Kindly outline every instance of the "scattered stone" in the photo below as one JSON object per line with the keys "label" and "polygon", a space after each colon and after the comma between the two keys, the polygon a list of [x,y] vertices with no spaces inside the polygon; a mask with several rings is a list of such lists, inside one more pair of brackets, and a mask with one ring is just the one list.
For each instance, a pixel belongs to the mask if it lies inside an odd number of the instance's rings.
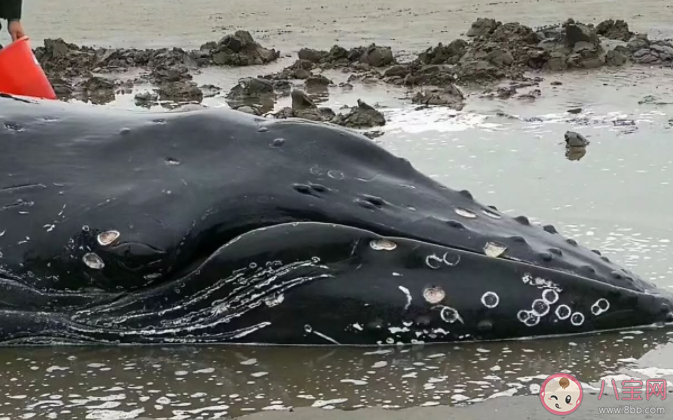
{"label": "scattered stone", "polygon": [[629,41],[626,47],[632,52],[648,48],[650,44],[646,34],[637,34],[634,38]]}
{"label": "scattered stone", "polygon": [[636,63],[643,64],[649,64],[654,63],[660,60],[660,59],[657,53],[647,48],[644,48],[637,51],[633,54],[632,58]]}
{"label": "scattered stone", "polygon": [[567,147],[585,147],[589,145],[589,141],[582,135],[575,132],[569,131],[565,133],[565,141]]}
{"label": "scattered stone", "polygon": [[402,77],[406,76],[411,72],[411,68],[409,66],[401,65],[396,65],[392,67],[391,67],[384,72],[383,76],[386,77]]}
{"label": "scattered stone", "polygon": [[673,102],[668,102],[660,100],[658,97],[652,95],[648,95],[638,102],[639,105],[648,104],[661,106],[662,105],[669,105],[673,104]]}
{"label": "scattered stone", "polygon": [[[211,42],[194,51],[186,51],[179,48],[145,49],[118,49],[96,48],[68,43],[61,39],[45,39],[43,47],[37,47],[34,51],[35,56],[53,85],[57,85],[62,95],[71,90],[65,86],[73,85],[75,79],[90,79],[94,73],[109,73],[123,71],[133,68],[137,68],[150,70],[149,76],[142,76],[155,84],[167,84],[181,83],[183,95],[192,88],[190,84],[185,82],[191,80],[190,70],[200,66],[217,65],[240,65],[263,64],[276,60],[280,55],[277,51],[264,48],[254,41],[248,32],[239,31],[232,35],[228,35],[219,42]],[[193,97],[197,96],[194,92],[186,96]],[[175,84],[171,89],[175,89]]]}
{"label": "scattered stone", "polygon": [[418,56],[418,61],[423,64],[457,64],[459,60],[466,51],[468,46],[467,42],[461,39],[458,39],[453,41],[446,46],[440,43],[435,47],[430,48]]}
{"label": "scattered stone", "polygon": [[294,89],[291,94],[292,102],[292,107],[287,107],[282,109],[273,116],[276,118],[301,118],[315,121],[328,122],[352,128],[363,128],[381,126],[385,124],[385,118],[379,111],[362,101],[358,100],[358,105],[350,109],[349,114],[336,114],[331,108],[318,108],[312,100],[302,90]]}
{"label": "scattered stone", "polygon": [[563,84],[563,83],[559,81],[558,81],[551,82],[551,85],[554,86],[562,86]]}
{"label": "scattered stone", "polygon": [[589,141],[585,137],[578,133],[570,131],[565,133],[566,151],[566,158],[572,161],[577,161],[586,155],[586,151]]}
{"label": "scattered stone", "polygon": [[303,60],[314,63],[320,63],[324,59],[327,54],[323,51],[319,51],[314,49],[302,48],[298,53],[299,60]]}
{"label": "scattered stone", "polygon": [[135,95],[135,102],[137,106],[146,107],[150,107],[157,102],[158,98],[158,94],[151,92],[143,92]]}
{"label": "scattered stone", "polygon": [[170,66],[160,65],[152,69],[150,76],[151,81],[155,83],[166,83],[191,80],[192,76],[189,74],[189,70],[185,65]]}
{"label": "scattered stone", "polygon": [[207,84],[209,85],[203,85],[199,87],[202,92],[204,97],[208,98],[216,96],[221,92],[221,88],[211,84]]}
{"label": "scattered stone", "polygon": [[381,131],[368,131],[363,133],[363,135],[364,135],[370,139],[374,139],[379,137],[383,135],[385,133]]}
{"label": "scattered stone", "polygon": [[351,108],[349,113],[345,115],[340,113],[331,121],[336,124],[352,128],[362,128],[378,126],[383,126],[386,122],[383,114],[373,107],[358,99],[358,106]]}
{"label": "scattered stone", "polygon": [[656,52],[656,53],[662,61],[669,61],[673,60],[673,46],[661,41],[656,42],[658,43],[652,43],[650,46],[651,51]]}
{"label": "scattered stone", "polygon": [[500,87],[494,92],[490,89],[486,92],[484,96],[491,98],[496,97],[500,99],[509,99],[517,93],[517,88],[514,86],[506,86],[504,87]]}
{"label": "scattered stone", "polygon": [[498,67],[509,66],[514,62],[514,58],[512,54],[508,51],[498,50],[494,50],[489,53],[486,58],[490,63]]}
{"label": "scattered stone", "polygon": [[550,57],[548,61],[545,66],[548,70],[553,71],[562,71],[567,69],[568,65],[567,64],[568,58],[563,52],[557,51],[550,54]]}
{"label": "scattered stone", "polygon": [[158,94],[164,99],[179,102],[186,101],[191,102],[193,101],[199,103],[203,100],[203,94],[196,84],[196,83],[189,81],[187,82],[172,82],[164,84],[158,89]]}
{"label": "scattered stone", "polygon": [[627,48],[623,46],[618,46],[611,50],[607,52],[606,59],[606,65],[613,67],[623,66],[627,62],[629,53]]}
{"label": "scattered stone", "polygon": [[582,108],[571,108],[573,109],[569,109],[567,112],[571,114],[580,114],[582,112]]}
{"label": "scattered stone", "polygon": [[623,20],[619,20],[615,21],[611,19],[601,22],[596,28],[597,34],[605,37],[609,39],[625,41],[625,42],[630,40],[634,34],[630,31],[627,23]]}
{"label": "scattered stone", "polygon": [[91,103],[100,105],[108,103],[115,99],[115,83],[111,80],[96,76],[93,76],[80,84],[79,86],[82,90],[81,95],[81,99],[85,101],[90,101]]}
{"label": "scattered stone", "polygon": [[266,80],[258,78],[243,78],[238,81],[238,84],[231,89],[227,96],[230,99],[243,99],[260,98],[266,96],[274,95],[274,87],[272,83]]}
{"label": "scattered stone", "polygon": [[496,28],[500,26],[500,23],[495,21],[494,19],[478,18],[471,26],[469,30],[467,31],[466,36],[471,37],[482,37],[486,35],[490,34],[495,31]]}
{"label": "scattered stone", "polygon": [[280,72],[275,74],[260,76],[261,78],[277,80],[284,80],[297,79],[302,80],[307,79],[312,76],[311,70],[315,67],[313,62],[305,59],[299,59],[290,66],[284,69]]}
{"label": "scattered stone", "polygon": [[427,89],[417,93],[412,99],[412,104],[428,105],[438,105],[447,106],[453,109],[460,110],[464,107],[464,102],[465,96],[455,85],[451,84],[442,88]]}
{"label": "scattered stone", "polygon": [[392,64],[394,60],[391,48],[387,47],[380,47],[372,44],[364,51],[360,57],[360,62],[367,64],[373,67],[381,67],[386,66]]}
{"label": "scattered stone", "polygon": [[223,38],[215,45],[211,43],[205,44],[201,47],[201,51],[208,51],[212,61],[216,65],[224,65],[239,66],[258,65],[265,64],[277,60],[280,56],[280,52],[273,49],[268,49],[255,42],[250,32],[239,30],[232,35],[228,35]]}
{"label": "scattered stone", "polygon": [[451,84],[455,81],[454,70],[451,66],[445,65],[429,65],[416,68],[403,79],[402,83],[407,86],[442,86]]}
{"label": "scattered stone", "polygon": [[599,40],[595,30],[586,25],[569,20],[565,25],[565,36],[566,42],[569,47],[574,47],[578,43],[583,42],[594,45],[599,45]]}
{"label": "scattered stone", "polygon": [[296,89],[291,92],[292,106],[292,110],[303,110],[308,109],[317,108],[311,99],[303,92],[297,89]]}
{"label": "scattered stone", "polygon": [[541,96],[541,91],[538,89],[536,89],[532,91],[518,96],[518,99],[527,100],[535,100]]}
{"label": "scattered stone", "polygon": [[318,75],[316,76],[312,76],[306,79],[304,83],[306,88],[309,89],[322,88],[326,88],[333,82],[329,79],[323,75]]}

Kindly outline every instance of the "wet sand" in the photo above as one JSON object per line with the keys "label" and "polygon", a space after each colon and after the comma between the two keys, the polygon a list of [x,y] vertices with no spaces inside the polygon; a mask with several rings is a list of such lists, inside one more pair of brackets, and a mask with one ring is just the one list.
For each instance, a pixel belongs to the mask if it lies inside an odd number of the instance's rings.
{"label": "wet sand", "polygon": [[[543,409],[538,398],[534,397],[518,397],[503,399],[494,399],[473,407],[451,407],[417,408],[395,411],[380,409],[364,409],[356,412],[330,411],[320,411],[308,409],[298,409],[291,413],[259,413],[240,418],[246,420],[309,420],[402,420],[413,419],[436,420],[456,419],[465,420],[482,420],[486,418],[503,419],[524,419],[547,420],[562,418],[593,419],[640,419],[644,418],[655,419],[669,418],[673,409],[673,398],[668,398],[662,401],[619,401],[614,398],[603,397],[599,401],[595,395],[583,400],[577,411],[567,416],[559,416],[551,414]],[[632,413],[631,408],[624,408],[633,406],[633,410],[641,409],[656,410],[645,414]],[[610,414],[605,411],[599,411],[606,409],[621,409],[621,414]]]}
{"label": "wet sand", "polygon": [[[558,418],[545,412],[534,395],[545,376],[566,369],[577,372],[589,396],[576,418],[613,417],[597,413],[597,406],[623,405],[613,399],[597,401],[596,390],[601,380],[658,377],[673,381],[673,334],[669,331],[639,331],[536,341],[433,346],[382,351],[355,349],[285,349],[213,347],[170,347],[107,349],[0,349],[0,419],[33,418],[129,418],[178,419],[235,417],[288,418],[482,418],[496,415],[505,418]],[[486,99],[473,92],[462,112],[439,108],[416,110],[404,89],[389,86],[356,84],[352,90],[331,87],[323,106],[353,105],[359,97],[379,106],[388,121],[377,143],[412,162],[421,171],[454,188],[471,190],[476,198],[512,214],[526,214],[534,222],[554,223],[560,232],[594,248],[663,287],[673,288],[673,214],[670,143],[673,126],[673,105],[639,103],[648,94],[673,104],[672,69],[631,68],[573,72],[549,76],[540,86],[543,95],[535,101]],[[30,1],[25,4],[25,26],[36,46],[45,38],[61,38],[80,44],[119,47],[195,47],[237,29],[249,29],[260,43],[289,55],[304,47],[329,49],[335,42],[347,47],[375,42],[411,54],[459,36],[480,15],[532,25],[555,24],[572,16],[594,24],[606,18],[626,18],[634,31],[647,31],[651,38],[673,36],[673,7],[665,1],[449,1],[425,1],[412,4],[399,2],[255,1],[249,3],[208,0]],[[198,83],[215,83],[226,93],[240,77],[276,72],[293,61],[294,57],[263,67],[207,69],[194,77]],[[579,161],[567,160],[562,142],[566,130],[581,132],[591,141],[587,155]],[[134,108],[133,96],[142,86],[105,106]],[[223,96],[203,100],[206,106],[227,107]],[[639,402],[640,406],[666,406],[670,417],[672,397],[661,403]],[[328,72],[338,85],[348,74]],[[313,407],[319,401],[333,401],[321,408]],[[293,407],[295,412],[266,413]],[[287,105],[287,97],[276,104],[276,109]],[[567,113],[570,108],[583,108],[579,114]],[[621,414],[613,418],[643,418]]]}
{"label": "wet sand", "polygon": [[31,0],[25,2],[25,27],[34,43],[41,44],[43,39],[60,37],[77,44],[145,48],[172,47],[195,48],[236,29],[250,30],[257,41],[286,53],[293,53],[304,47],[328,49],[336,43],[349,47],[374,43],[393,46],[395,51],[418,52],[438,42],[458,38],[477,17],[494,17],[502,21],[516,21],[528,25],[554,24],[571,16],[591,24],[610,18],[626,19],[635,31],[648,32],[653,38],[673,36],[673,6],[666,0],[529,0],[507,1],[481,0],[425,0],[412,2],[396,0],[355,1],[351,0],[274,0],[225,1],[217,0],[87,0]]}

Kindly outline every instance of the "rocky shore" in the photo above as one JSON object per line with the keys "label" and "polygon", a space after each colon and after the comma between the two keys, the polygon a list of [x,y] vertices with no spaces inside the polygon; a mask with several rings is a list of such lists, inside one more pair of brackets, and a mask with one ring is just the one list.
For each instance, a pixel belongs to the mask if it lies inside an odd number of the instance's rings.
{"label": "rocky shore", "polygon": [[[297,53],[296,61],[280,71],[242,79],[227,93],[221,93],[222,87],[210,85],[197,86],[192,77],[206,67],[254,66],[261,67],[280,59],[280,52],[260,45],[249,32],[239,31],[203,45],[197,50],[187,51],[178,48],[149,50],[96,48],[71,44],[61,39],[46,40],[42,46],[35,49],[35,53],[61,99],[75,98],[100,104],[114,100],[116,94],[131,91],[134,86],[142,83],[151,85],[153,90],[136,94],[137,106],[153,106],[161,98],[163,104],[201,103],[204,97],[223,95],[232,108],[245,112],[277,118],[296,117],[328,122],[358,129],[385,125],[385,119],[377,109],[361,101],[344,114],[316,105],[315,98],[305,93],[315,91],[328,96],[330,87],[337,87],[323,72],[339,71],[349,75],[348,82],[339,86],[347,88],[356,83],[380,83],[408,88],[412,104],[424,106],[444,106],[459,110],[465,105],[465,89],[482,90],[482,96],[503,99],[514,98],[534,100],[544,93],[537,88],[542,78],[562,72],[634,65],[673,66],[673,45],[670,41],[648,39],[647,34],[632,33],[624,20],[608,20],[594,26],[571,19],[553,26],[533,28],[517,23],[503,23],[491,18],[479,18],[466,30],[465,37],[426,48],[410,61],[399,62],[391,47],[374,44],[347,49],[337,44],[327,51],[304,48]],[[292,106],[271,114],[278,97],[291,95]],[[120,77],[129,71],[138,71],[139,77]]]}

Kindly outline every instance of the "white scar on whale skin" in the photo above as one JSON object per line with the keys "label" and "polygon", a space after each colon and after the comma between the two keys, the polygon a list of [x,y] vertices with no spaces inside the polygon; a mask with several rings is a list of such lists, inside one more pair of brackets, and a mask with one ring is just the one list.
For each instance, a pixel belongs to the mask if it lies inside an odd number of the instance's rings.
{"label": "white scar on whale skin", "polygon": [[312,330],[312,333],[317,335],[322,338],[333,343],[337,345],[340,345],[340,343],[330,337],[315,330]]}
{"label": "white scar on whale skin", "polygon": [[562,292],[562,289],[557,285],[551,281],[539,277],[533,278],[532,274],[526,273],[522,278],[523,283],[542,289],[550,289],[555,291],[558,293]]}
{"label": "white scar on whale skin", "polygon": [[399,289],[406,295],[407,301],[407,302],[404,308],[405,311],[409,308],[412,302],[412,297],[410,292],[407,288],[403,286],[399,286]]}
{"label": "white scar on whale skin", "polygon": [[[598,316],[602,314],[603,313],[608,311],[610,307],[609,301],[608,300],[604,298],[600,298],[592,305],[591,310],[592,314],[596,316]],[[601,304],[602,302],[604,307],[605,305],[605,309],[601,308]]]}

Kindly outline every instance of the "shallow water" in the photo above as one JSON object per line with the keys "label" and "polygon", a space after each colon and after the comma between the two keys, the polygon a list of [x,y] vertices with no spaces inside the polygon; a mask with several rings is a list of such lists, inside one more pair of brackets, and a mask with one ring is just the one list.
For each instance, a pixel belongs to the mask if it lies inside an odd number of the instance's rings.
{"label": "shallow water", "polygon": [[[40,418],[115,419],[130,418],[181,419],[214,418],[306,406],[327,409],[351,409],[374,406],[389,408],[477,403],[485,399],[537,393],[544,378],[553,373],[570,369],[585,385],[585,393],[597,393],[601,380],[660,377],[673,381],[673,330],[644,330],[586,336],[523,341],[382,349],[191,347],[58,348],[0,349],[0,419]],[[672,196],[673,70],[640,68],[576,72],[546,78],[540,85],[542,96],[535,101],[486,99],[473,92],[462,112],[438,108],[417,110],[409,103],[407,90],[388,86],[355,84],[352,90],[333,88],[324,104],[337,110],[360,99],[379,105],[388,122],[376,142],[413,163],[416,168],[455,189],[469,189],[478,200],[515,215],[524,214],[534,221],[554,224],[558,230],[664,287],[673,289],[673,203]],[[616,2],[597,0],[590,2],[540,1],[532,22],[518,18],[527,0],[499,6],[481,1],[426,1],[410,19],[392,2],[352,6],[371,18],[366,26],[355,13],[337,5],[339,25],[315,23],[301,1],[294,6],[281,1],[277,7],[291,27],[281,33],[282,25],[265,18],[268,2],[253,2],[248,11],[233,10],[229,16],[201,10],[212,0],[198,0],[199,6],[181,16],[180,22],[130,13],[124,8],[133,2],[124,0],[101,22],[80,16],[96,4],[89,2],[79,11],[74,0],[54,2],[54,8],[27,18],[35,27],[33,39],[63,36],[69,42],[105,41],[110,45],[195,47],[220,35],[210,33],[228,17],[230,27],[258,22],[267,35],[254,34],[265,45],[298,48],[306,45],[326,49],[341,36],[357,44],[372,40],[414,50],[434,43],[440,31],[453,38],[477,15],[515,16],[523,23],[552,23],[576,14],[635,20],[637,30],[652,28],[659,34],[670,34],[670,9],[660,1]],[[275,72],[294,60],[285,59],[280,63],[256,68],[208,70],[194,78],[198,84],[213,83],[223,88],[221,95],[203,100],[206,106],[227,107],[223,97],[239,77]],[[567,160],[562,135],[568,130],[581,132],[591,141],[584,158]],[[133,95],[148,88],[140,86],[106,106],[134,108]],[[167,14],[185,10],[184,2],[172,2]],[[204,13],[215,17],[202,27],[193,26]],[[328,75],[338,84],[349,75],[331,71]],[[640,103],[649,94],[668,104]],[[44,6],[45,0],[27,3],[27,10]],[[355,26],[361,31],[356,39],[344,34]],[[279,99],[276,108],[289,105],[288,97]],[[143,1],[142,9],[152,8],[156,1]],[[567,110],[581,107],[583,112],[571,115]],[[69,13],[68,27],[64,28],[64,13]],[[605,6],[620,12],[611,17]],[[401,38],[400,29],[415,35]]]}

